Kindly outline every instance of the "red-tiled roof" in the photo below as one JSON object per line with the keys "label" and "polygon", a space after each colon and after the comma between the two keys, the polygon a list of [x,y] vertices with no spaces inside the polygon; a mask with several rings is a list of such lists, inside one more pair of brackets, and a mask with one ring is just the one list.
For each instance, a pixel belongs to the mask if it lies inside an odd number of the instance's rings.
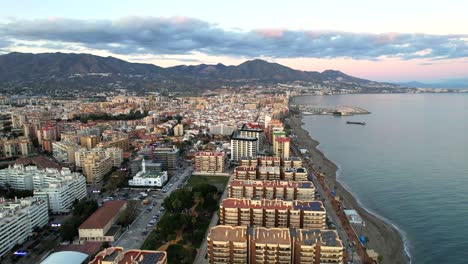
{"label": "red-tiled roof", "polygon": [[111,201],[107,202],[94,213],[84,222],[80,225],[79,229],[100,229],[107,225],[111,219],[115,217],[126,203],[126,201],[120,200]]}
{"label": "red-tiled roof", "polygon": [[290,142],[290,138],[288,137],[282,137],[274,139],[278,142]]}

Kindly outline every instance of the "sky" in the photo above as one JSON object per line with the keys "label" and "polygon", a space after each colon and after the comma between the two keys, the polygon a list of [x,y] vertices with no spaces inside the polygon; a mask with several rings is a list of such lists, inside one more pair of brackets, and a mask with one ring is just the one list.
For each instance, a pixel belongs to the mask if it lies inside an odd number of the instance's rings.
{"label": "sky", "polygon": [[415,81],[432,82],[455,78],[468,78],[468,1],[464,0],[392,0],[291,0],[285,1],[241,0],[231,1],[213,0],[183,1],[135,0],[131,1],[85,0],[77,1],[41,0],[0,1],[0,53],[16,52],[64,52],[87,53],[103,56],[112,56],[134,62],[151,63],[162,66],[202,63],[236,65],[250,59],[259,58],[278,63],[300,70],[321,71],[328,69],[340,70],[354,76],[380,81]]}

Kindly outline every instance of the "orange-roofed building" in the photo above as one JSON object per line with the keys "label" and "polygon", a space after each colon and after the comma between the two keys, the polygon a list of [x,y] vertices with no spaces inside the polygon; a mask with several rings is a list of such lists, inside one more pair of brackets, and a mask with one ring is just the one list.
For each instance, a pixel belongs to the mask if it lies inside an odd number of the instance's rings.
{"label": "orange-roofed building", "polygon": [[93,260],[89,264],[167,264],[167,255],[165,251],[161,251],[143,250],[133,249],[125,251],[122,247],[111,247],[105,249],[97,254]]}
{"label": "orange-roofed building", "polygon": [[116,200],[107,202],[102,206],[94,213],[84,222],[79,226],[79,239],[82,241],[104,241],[113,242],[116,237],[120,234],[121,228],[120,226],[115,225],[118,219],[120,214],[127,208],[127,202],[122,200]]}

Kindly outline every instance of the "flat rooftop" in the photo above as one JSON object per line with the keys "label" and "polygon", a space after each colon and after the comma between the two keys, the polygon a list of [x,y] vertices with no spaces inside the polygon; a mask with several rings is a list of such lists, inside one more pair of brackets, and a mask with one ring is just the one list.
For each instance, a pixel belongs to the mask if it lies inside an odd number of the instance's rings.
{"label": "flat rooftop", "polygon": [[232,180],[229,185],[237,187],[240,186],[251,187],[249,186],[262,187],[271,187],[284,188],[282,187],[291,188],[315,189],[314,188],[314,186],[312,182],[308,181],[289,181],[269,180]]}
{"label": "flat rooftop", "polygon": [[208,238],[213,241],[220,241],[225,242],[229,241],[236,242],[247,242],[250,238],[257,244],[266,244],[292,246],[292,241],[297,241],[299,244],[311,246],[318,244],[322,246],[335,247],[342,247],[343,245],[335,230],[327,230],[313,229],[309,230],[305,229],[285,228],[246,227],[244,226],[233,226],[219,225],[209,229]]}
{"label": "flat rooftop", "polygon": [[162,176],[167,173],[165,172],[160,172],[148,171],[146,172],[141,174],[134,177],[143,178],[157,178]]}
{"label": "flat rooftop", "polygon": [[235,171],[255,171],[256,173],[256,167],[252,166],[239,166],[235,168]]}
{"label": "flat rooftop", "polygon": [[303,173],[307,173],[307,170],[303,167],[299,168],[284,168],[284,172],[290,172]]}
{"label": "flat rooftop", "polygon": [[257,200],[255,199],[251,199],[225,198],[221,203],[222,208],[239,208],[262,209],[289,210],[314,211],[325,212],[325,209],[321,201],[301,201],[297,200],[291,201],[287,201],[276,199],[277,200],[261,199]]}
{"label": "flat rooftop", "polygon": [[247,227],[245,226],[233,226],[219,225],[210,229],[208,236],[211,240],[216,241],[221,241],[242,242],[247,242]]}
{"label": "flat rooftop", "polygon": [[291,245],[291,239],[290,230],[287,228],[273,228],[257,227],[255,228],[254,228],[252,233],[252,237],[255,242],[255,243],[266,244],[280,244]]}
{"label": "flat rooftop", "polygon": [[342,247],[342,243],[337,234],[335,230],[326,230],[314,229],[310,230],[302,229],[291,229],[291,233],[301,244],[306,245],[313,245],[318,243],[323,246]]}

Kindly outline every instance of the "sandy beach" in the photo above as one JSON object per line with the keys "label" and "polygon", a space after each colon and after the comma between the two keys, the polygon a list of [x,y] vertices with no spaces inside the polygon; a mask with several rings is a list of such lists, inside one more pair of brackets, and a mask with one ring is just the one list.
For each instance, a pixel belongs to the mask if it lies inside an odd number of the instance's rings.
{"label": "sandy beach", "polygon": [[396,229],[382,220],[371,214],[361,207],[353,196],[336,180],[337,166],[326,157],[322,152],[317,149],[319,142],[311,138],[308,132],[302,129],[302,116],[290,116],[290,125],[302,147],[307,149],[310,153],[311,160],[315,170],[324,174],[329,187],[334,187],[338,195],[343,198],[343,207],[355,209],[361,216],[365,223],[365,227],[361,234],[369,238],[368,249],[373,249],[383,256],[382,264],[390,264],[409,263],[409,260],[404,250],[404,244],[400,235]]}

